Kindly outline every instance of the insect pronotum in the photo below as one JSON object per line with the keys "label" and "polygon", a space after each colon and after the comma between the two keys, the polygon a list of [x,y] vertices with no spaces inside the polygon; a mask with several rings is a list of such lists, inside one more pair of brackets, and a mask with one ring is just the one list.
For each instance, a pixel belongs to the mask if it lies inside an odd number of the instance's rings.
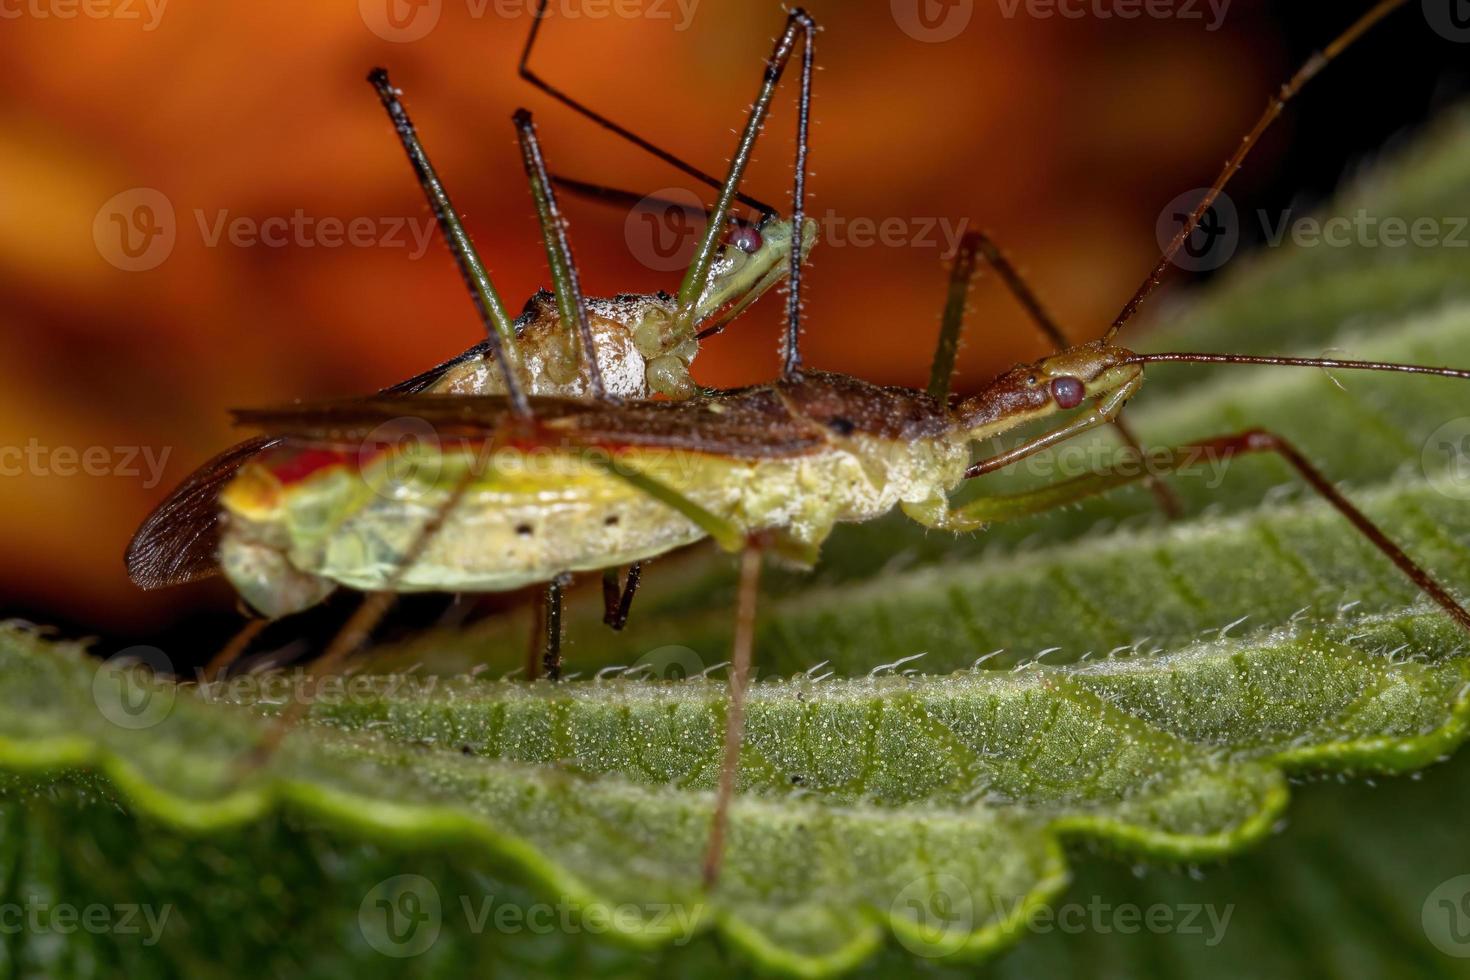
{"label": "insect pronotum", "polygon": [[[361,644],[394,591],[497,589],[561,580],[566,573],[639,561],[707,536],[742,554],[723,759],[703,871],[710,887],[718,879],[741,739],[762,554],[771,550],[810,563],[836,523],[868,520],[896,507],[924,526],[963,532],[1063,506],[1142,479],[1136,467],[1103,468],[1047,487],[950,506],[948,496],[957,486],[1114,420],[1142,384],[1145,364],[1175,362],[1277,365],[1424,374],[1470,380],[1470,370],[1352,360],[1179,352],[1138,354],[1113,343],[1267,126],[1302,85],[1403,0],[1381,0],[1291,78],[1268,107],[1117,319],[1101,337],[1004,372],[977,393],[955,402],[948,392],[967,285],[979,256],[989,259],[1049,337],[1061,339],[1039,302],[986,238],[968,235],[955,265],[928,391],[880,387],[843,375],[804,370],[800,359],[802,179],[794,187],[794,233],[782,375],[770,385],[704,393],[684,401],[614,403],[560,398],[530,398],[527,413],[505,396],[386,395],[236,413],[237,420],[287,442],[273,455],[250,461],[219,497],[228,519],[223,547],[226,570],[251,602],[308,605],[322,589],[346,584],[370,595],[315,667],[326,671]],[[1173,451],[1163,468],[1181,468],[1202,449],[1221,459],[1262,452],[1275,453],[1461,627],[1470,632],[1470,612],[1387,536],[1281,435],[1254,429],[1204,439]],[[407,419],[430,426],[436,442],[392,494],[371,492],[393,454],[358,450],[382,428]],[[773,55],[774,64],[804,40],[802,104],[808,100],[815,24],[796,9]],[[973,460],[974,444],[1023,424],[1071,413],[1043,433],[995,455]],[[800,112],[797,141],[805,147],[807,112]],[[534,147],[534,134],[524,119],[521,135]]]}

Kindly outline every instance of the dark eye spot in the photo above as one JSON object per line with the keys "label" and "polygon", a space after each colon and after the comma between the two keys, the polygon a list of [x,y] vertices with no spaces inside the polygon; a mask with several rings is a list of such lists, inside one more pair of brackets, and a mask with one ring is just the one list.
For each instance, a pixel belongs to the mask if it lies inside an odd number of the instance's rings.
{"label": "dark eye spot", "polygon": [[1084,400],[1086,393],[1084,384],[1078,378],[1070,376],[1062,376],[1052,380],[1050,384],[1051,395],[1058,406],[1064,409],[1076,408]]}
{"label": "dark eye spot", "polygon": [[518,524],[515,529],[516,534],[523,536],[530,536],[533,532],[532,526],[528,524]]}
{"label": "dark eye spot", "polygon": [[828,420],[827,424],[831,430],[840,435],[846,436],[852,434],[855,429],[855,425],[850,419],[839,416],[835,416]]}
{"label": "dark eye spot", "polygon": [[731,230],[726,239],[727,243],[748,254],[752,254],[760,250],[763,244],[763,236],[755,227],[747,225],[738,225]]}
{"label": "dark eye spot", "polygon": [[1027,377],[1026,384],[1031,387],[1035,387],[1038,383],[1038,379],[1036,375],[1032,374]]}

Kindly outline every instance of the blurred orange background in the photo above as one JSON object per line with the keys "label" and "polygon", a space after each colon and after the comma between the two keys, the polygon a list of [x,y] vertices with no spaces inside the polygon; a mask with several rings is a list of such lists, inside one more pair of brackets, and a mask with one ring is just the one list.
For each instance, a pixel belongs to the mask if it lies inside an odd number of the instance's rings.
{"label": "blurred orange background", "polygon": [[[386,65],[511,309],[549,279],[509,117],[518,104],[534,109],[553,170],[642,192],[696,185],[535,92],[514,74],[532,0],[343,0],[241,4],[114,0],[85,9],[66,0],[6,0],[0,39],[0,447],[31,447],[29,462],[0,481],[0,592],[8,612],[119,635],[174,626],[195,609],[229,610],[228,590],[211,586],[144,595],[127,582],[120,555],[137,523],[191,467],[233,440],[227,408],[378,389],[474,344],[481,331],[449,255],[435,235],[421,255],[411,236],[384,234],[404,219],[421,231],[432,226],[423,199],[364,73]],[[1207,183],[1294,60],[1346,23],[1359,5],[1235,2],[1215,27],[1208,3],[1188,4],[1204,18],[1038,17],[1002,0],[811,2],[819,24],[810,209],[829,232],[808,265],[807,362],[889,383],[924,383],[946,276],[939,223],[973,222],[1006,245],[1074,336],[1089,337],[1111,318],[1153,261],[1158,210],[1179,192]],[[534,67],[555,84],[705,169],[721,172],[784,11],[766,0],[554,0]],[[678,275],[640,264],[618,209],[568,199],[572,241],[590,295],[677,288]],[[976,286],[959,384],[963,389],[1041,346],[993,279]],[[695,376],[714,385],[760,380],[774,374],[782,303],[774,293],[699,356]],[[1347,128],[1323,96],[1292,111],[1233,190],[1245,198],[1301,176],[1301,121],[1314,118],[1319,132]],[[788,76],[745,189],[781,207],[788,203],[795,84]],[[318,223],[275,244],[214,235],[239,218],[249,227],[293,217],[366,221],[374,241],[340,244]],[[172,210],[172,249],[130,258],[120,237],[139,200]],[[854,220],[898,219],[902,242],[853,242]],[[1384,114],[1389,127],[1411,124],[1426,98],[1424,84]],[[1377,43],[1408,51],[1425,30],[1413,16],[1382,30],[1405,36]],[[105,475],[69,474],[67,447]],[[1305,177],[1329,188],[1345,159]],[[1356,147],[1382,139],[1369,123]]]}

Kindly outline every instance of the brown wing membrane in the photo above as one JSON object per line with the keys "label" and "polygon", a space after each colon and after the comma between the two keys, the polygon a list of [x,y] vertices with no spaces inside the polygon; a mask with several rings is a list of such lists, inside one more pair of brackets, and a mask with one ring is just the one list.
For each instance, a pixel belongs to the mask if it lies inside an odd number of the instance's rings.
{"label": "brown wing membrane", "polygon": [[257,437],[235,445],[214,457],[197,469],[147,517],[130,542],[125,559],[130,579],[143,589],[155,589],[190,582],[217,574],[217,553],[219,544],[217,495],[220,489],[233,477],[244,462],[277,441],[267,437]]}
{"label": "brown wing membrane", "polygon": [[[149,590],[200,580],[218,573],[217,556],[219,542],[217,493],[250,457],[279,441],[268,437],[257,437],[231,447],[200,466],[152,512],[136,532],[124,556],[130,579],[140,587]],[[419,392],[435,383],[448,369],[484,354],[489,345],[483,342],[422,373],[383,390],[384,395],[404,395]]]}
{"label": "brown wing membrane", "polygon": [[[560,435],[577,445],[675,448],[745,458],[764,458],[812,453],[826,444],[825,435],[806,419],[794,416],[779,395],[770,387],[755,387],[679,402],[640,402],[612,405],[567,399],[539,398],[532,400],[534,420],[531,438],[554,445]],[[515,423],[505,398],[498,396],[420,395],[409,397],[374,397],[235,411],[236,423],[259,428],[271,436],[350,445],[362,441],[384,424],[414,420],[426,421],[441,437],[484,438],[498,432],[513,437]]]}

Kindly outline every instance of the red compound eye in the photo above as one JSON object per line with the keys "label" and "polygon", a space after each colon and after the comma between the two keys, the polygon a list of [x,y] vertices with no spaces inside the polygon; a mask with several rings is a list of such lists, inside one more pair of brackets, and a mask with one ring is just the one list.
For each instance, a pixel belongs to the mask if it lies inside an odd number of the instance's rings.
{"label": "red compound eye", "polygon": [[763,238],[761,234],[755,227],[747,225],[741,225],[733,228],[727,236],[726,242],[748,254],[753,254],[761,249],[763,242]]}
{"label": "red compound eye", "polygon": [[1085,399],[1085,386],[1078,378],[1070,376],[1064,376],[1053,379],[1050,383],[1050,390],[1052,397],[1058,406],[1063,409],[1069,409],[1077,407]]}

